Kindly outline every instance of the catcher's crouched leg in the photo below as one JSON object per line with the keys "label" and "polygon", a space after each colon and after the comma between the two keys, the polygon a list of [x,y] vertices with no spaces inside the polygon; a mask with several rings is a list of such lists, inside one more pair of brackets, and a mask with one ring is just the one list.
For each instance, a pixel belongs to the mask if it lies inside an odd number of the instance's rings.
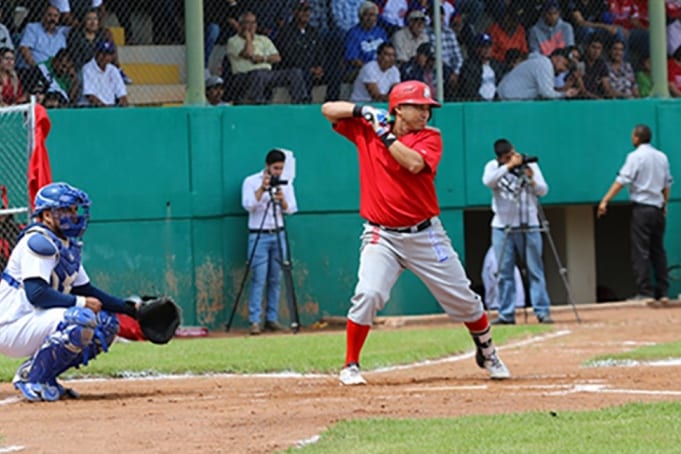
{"label": "catcher's crouched leg", "polygon": [[28,401],[56,401],[67,391],[57,383],[56,379],[58,375],[70,367],[76,364],[83,351],[91,344],[97,327],[97,317],[93,311],[87,308],[71,307],[64,313],[64,319],[57,327],[56,331],[48,336],[34,356],[20,366],[13,381],[15,388],[19,390]]}

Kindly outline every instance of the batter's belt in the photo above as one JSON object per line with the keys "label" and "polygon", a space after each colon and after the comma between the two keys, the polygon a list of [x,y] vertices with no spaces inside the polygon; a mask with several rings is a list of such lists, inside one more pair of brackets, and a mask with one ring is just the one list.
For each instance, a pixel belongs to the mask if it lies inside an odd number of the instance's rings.
{"label": "batter's belt", "polygon": [[386,231],[398,233],[416,233],[420,232],[424,230],[432,225],[431,219],[427,219],[418,224],[408,227],[404,227],[396,228],[383,226],[379,224],[369,221],[368,222],[370,225],[378,227]]}

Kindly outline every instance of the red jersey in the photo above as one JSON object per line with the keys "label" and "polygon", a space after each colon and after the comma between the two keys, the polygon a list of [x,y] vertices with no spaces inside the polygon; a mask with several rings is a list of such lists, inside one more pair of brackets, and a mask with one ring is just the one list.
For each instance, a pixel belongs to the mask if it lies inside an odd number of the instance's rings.
{"label": "red jersey", "polygon": [[358,152],[360,180],[360,215],[370,222],[389,227],[403,227],[416,225],[424,220],[439,214],[439,207],[434,184],[436,170],[442,155],[442,139],[439,130],[428,127],[420,131],[410,133],[399,138],[401,143],[419,152],[425,161],[425,167],[417,174],[413,174],[399,164],[393,157],[369,124],[361,118],[342,119],[334,125],[334,129],[355,144]]}

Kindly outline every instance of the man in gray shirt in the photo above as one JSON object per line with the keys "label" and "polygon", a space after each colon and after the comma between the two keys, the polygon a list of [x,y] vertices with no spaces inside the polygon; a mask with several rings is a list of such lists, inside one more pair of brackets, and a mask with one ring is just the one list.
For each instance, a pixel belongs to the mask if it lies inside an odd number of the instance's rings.
{"label": "man in gray shirt", "polygon": [[519,64],[503,77],[496,92],[502,100],[520,100],[553,99],[565,97],[573,97],[578,94],[578,90],[573,88],[563,92],[557,91],[554,86],[555,76],[569,69],[570,62],[567,49],[563,48],[554,51],[549,57],[536,53],[531,53],[527,60]]}
{"label": "man in gray shirt", "polygon": [[[628,154],[625,162],[612,185],[599,204],[597,216],[600,217],[606,214],[609,201],[625,186],[629,186],[629,197],[633,204],[631,223],[631,257],[637,292],[636,299],[652,303],[655,298],[663,304],[668,304],[668,281],[667,260],[663,242],[665,227],[666,209],[672,182],[668,158],[665,154],[651,146],[652,132],[648,126],[639,123],[632,132],[632,142],[636,149]],[[655,273],[656,289],[652,286],[650,274],[651,261]]]}

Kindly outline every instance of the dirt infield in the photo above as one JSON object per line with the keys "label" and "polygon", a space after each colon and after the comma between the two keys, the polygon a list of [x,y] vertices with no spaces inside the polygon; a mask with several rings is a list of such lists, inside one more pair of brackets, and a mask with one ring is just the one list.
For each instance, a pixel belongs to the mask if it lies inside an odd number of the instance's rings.
{"label": "dirt infield", "polygon": [[336,421],[373,417],[452,417],[471,414],[485,414],[531,410],[554,411],[592,409],[630,402],[647,402],[681,399],[680,366],[673,364],[586,368],[581,363],[599,354],[624,351],[652,343],[675,341],[681,338],[681,308],[654,309],[637,305],[608,305],[579,310],[583,324],[577,324],[571,310],[555,310],[555,333],[502,347],[501,354],[515,377],[508,381],[492,382],[475,365],[469,354],[439,362],[392,370],[365,373],[369,386],[346,388],[338,384],[335,376],[297,377],[246,377],[224,376],[143,380],[87,381],[71,383],[82,395],[81,399],[47,403],[31,404],[19,401],[10,384],[0,384],[0,434],[5,437],[0,447],[0,453],[14,449],[30,453],[78,452],[175,453],[268,452],[289,447],[318,434]]}

